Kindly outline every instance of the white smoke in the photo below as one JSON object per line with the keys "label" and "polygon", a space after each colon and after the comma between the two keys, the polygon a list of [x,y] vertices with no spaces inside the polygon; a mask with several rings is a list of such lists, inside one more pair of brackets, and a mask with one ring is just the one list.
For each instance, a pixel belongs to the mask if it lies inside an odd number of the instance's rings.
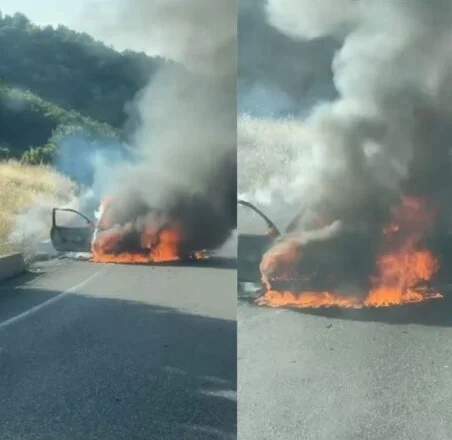
{"label": "white smoke", "polygon": [[[12,244],[22,252],[27,261],[33,258],[37,251],[40,243],[48,239],[51,222],[52,210],[55,206],[77,210],[80,209],[80,201],[73,192],[59,195],[51,194],[40,194],[32,200],[31,206],[18,213],[15,217],[11,232],[8,238],[8,242]],[[73,218],[66,216],[64,222],[70,222]],[[59,225],[63,225],[60,221]]]}

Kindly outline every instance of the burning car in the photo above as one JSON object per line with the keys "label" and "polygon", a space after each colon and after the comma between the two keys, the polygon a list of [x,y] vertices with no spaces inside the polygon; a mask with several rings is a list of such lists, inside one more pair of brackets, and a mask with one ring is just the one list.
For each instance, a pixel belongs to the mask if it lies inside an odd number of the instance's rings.
{"label": "burning car", "polygon": [[[369,263],[358,257],[359,254],[369,253],[367,247],[371,245],[364,234],[350,233],[346,231],[335,236],[330,235],[329,240],[323,239],[315,240],[302,246],[297,238],[296,227],[300,214],[293,218],[282,234],[277,227],[264,213],[251,203],[239,199],[239,205],[245,206],[253,211],[265,221],[269,231],[265,234],[240,234],[238,252],[239,263],[238,278],[240,282],[259,283],[263,282],[270,289],[297,288],[315,290],[328,290],[347,278],[356,280],[359,274],[366,270]],[[343,258],[343,249],[347,249],[347,259]]]}
{"label": "burning car", "polygon": [[[115,201],[111,199],[105,199],[95,214],[96,222],[92,221],[85,215],[73,209],[54,208],[52,212],[52,225],[50,233],[51,241],[56,251],[64,253],[69,252],[92,253],[92,260],[96,262],[139,263],[153,263],[208,258],[205,250],[192,249],[190,241],[184,234],[183,226],[178,220],[159,210],[152,210],[145,215],[137,216],[134,221],[115,221],[112,213]],[[59,214],[69,214],[73,215],[71,221],[67,221],[60,225],[57,218]]]}
{"label": "burning car", "polygon": [[239,200],[239,204],[250,209],[264,220],[269,232],[263,234],[240,234],[238,250],[238,283],[260,283],[265,293],[259,298],[259,303],[271,306],[317,307],[336,306],[353,308],[389,306],[422,301],[443,296],[430,287],[429,282],[439,272],[439,263],[429,234],[435,217],[427,208],[423,200],[412,197],[405,197],[391,210],[391,217],[381,231],[356,225],[347,228],[336,218],[325,219],[323,223],[314,222],[308,230],[299,230],[301,213],[294,218],[282,233],[265,214],[249,202]]}

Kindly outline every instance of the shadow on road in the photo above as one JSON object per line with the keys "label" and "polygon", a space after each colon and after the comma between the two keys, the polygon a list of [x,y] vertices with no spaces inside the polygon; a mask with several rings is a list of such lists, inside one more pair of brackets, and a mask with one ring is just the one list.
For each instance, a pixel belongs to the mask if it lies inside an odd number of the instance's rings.
{"label": "shadow on road", "polygon": [[9,278],[0,282],[0,295],[4,291],[6,291],[16,287],[32,281],[38,277],[42,275],[42,273],[37,271],[27,270],[25,273]]}
{"label": "shadow on road", "polygon": [[[11,439],[34,440],[40,438],[81,440],[108,439],[165,440],[180,439],[207,440],[236,438],[236,387],[237,381],[236,358],[236,321],[185,314],[175,309],[158,307],[142,303],[84,295],[70,294],[21,321],[0,329],[0,439],[5,440]],[[16,288],[14,295],[36,295],[45,300],[60,292]]]}

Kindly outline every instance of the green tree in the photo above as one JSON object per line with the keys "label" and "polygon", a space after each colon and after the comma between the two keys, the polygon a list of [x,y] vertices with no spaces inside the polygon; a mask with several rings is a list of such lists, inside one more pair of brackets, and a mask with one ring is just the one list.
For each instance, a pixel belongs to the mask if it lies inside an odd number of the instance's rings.
{"label": "green tree", "polygon": [[26,16],[18,13],[13,16],[0,15],[0,45],[2,52],[0,67],[0,79],[18,87],[31,90],[46,100],[66,109],[74,109],[81,114],[117,127],[122,127],[127,117],[125,107],[147,83],[156,70],[163,63],[162,59],[149,57],[142,53],[127,51],[120,53],[84,33],[75,32],[64,26],[52,27],[39,27],[30,22]]}

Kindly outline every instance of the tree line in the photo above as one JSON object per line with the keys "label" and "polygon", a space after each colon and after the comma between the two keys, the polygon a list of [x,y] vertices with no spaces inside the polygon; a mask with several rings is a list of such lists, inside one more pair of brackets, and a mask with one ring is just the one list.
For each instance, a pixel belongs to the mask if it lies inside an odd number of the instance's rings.
{"label": "tree line", "polygon": [[5,15],[0,13],[0,158],[13,157],[32,162],[49,161],[57,151],[58,138],[79,129],[108,136],[119,136],[128,118],[127,103],[131,102],[139,90],[145,86],[153,74],[164,61],[159,58],[151,58],[144,54],[131,51],[118,52],[85,33],[76,32],[64,26],[51,26],[41,27],[34,24],[23,14]]}

